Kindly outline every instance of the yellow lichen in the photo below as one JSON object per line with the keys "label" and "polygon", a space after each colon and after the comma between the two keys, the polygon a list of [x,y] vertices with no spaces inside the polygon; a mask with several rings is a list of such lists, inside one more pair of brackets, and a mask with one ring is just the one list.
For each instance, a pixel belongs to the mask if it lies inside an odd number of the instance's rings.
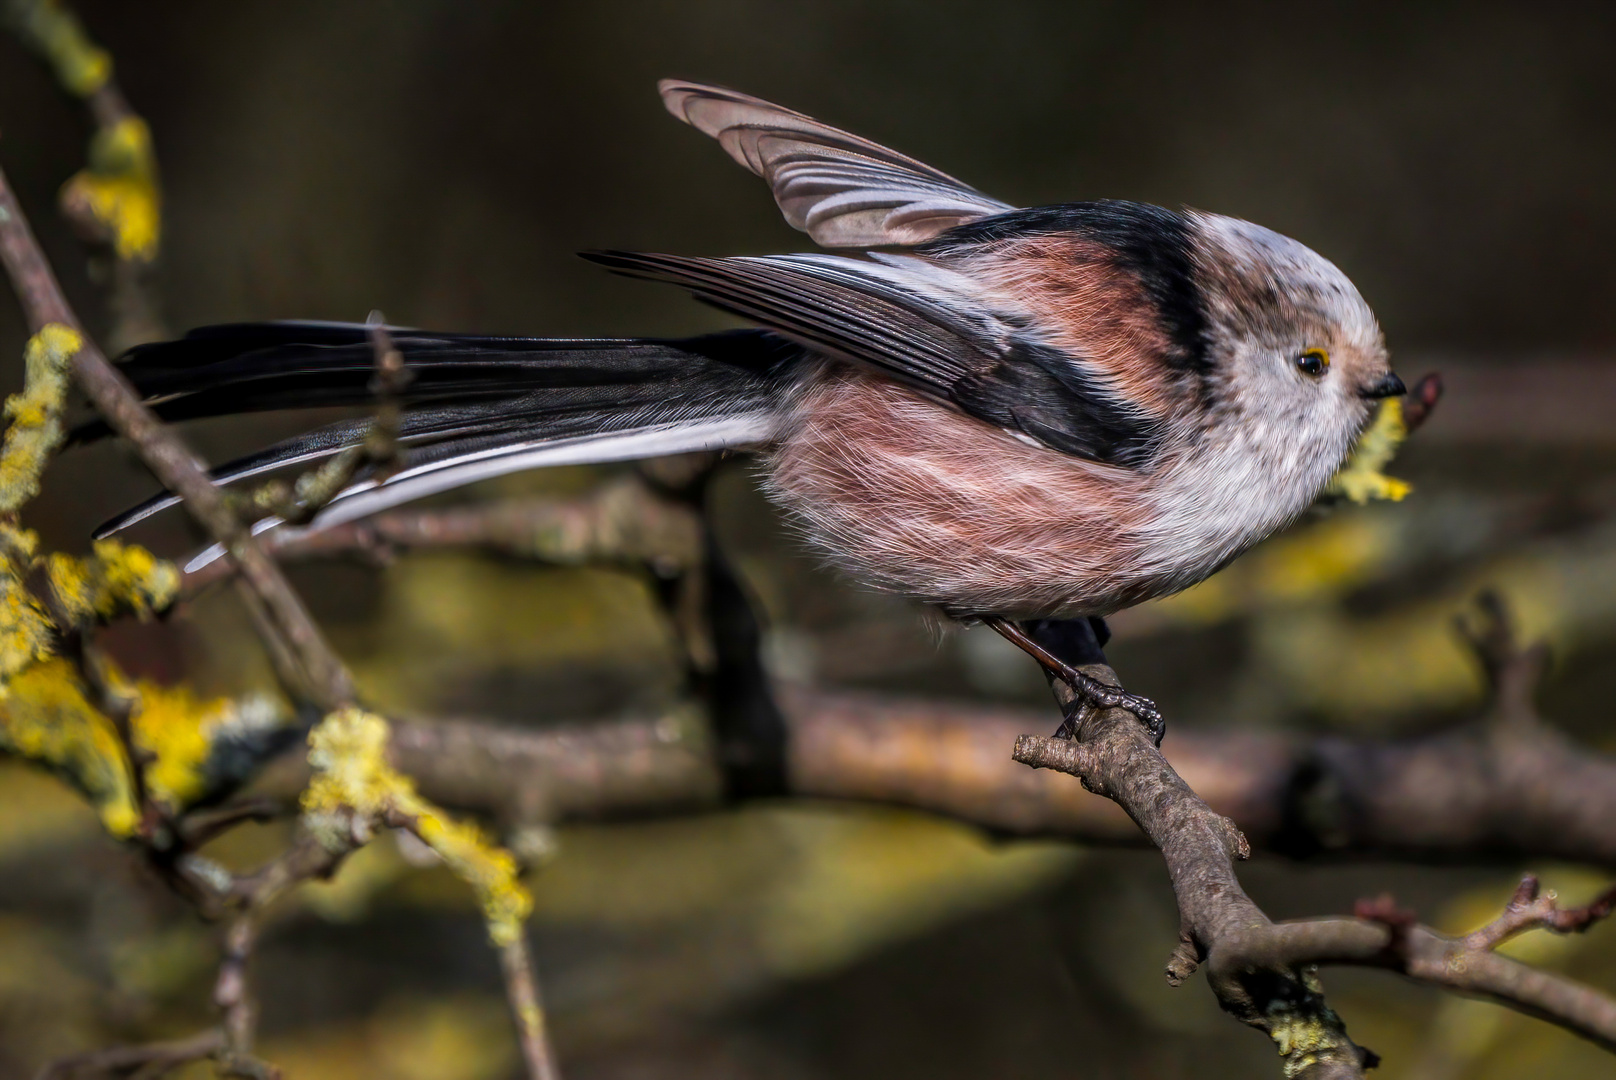
{"label": "yellow lichen", "polygon": [[0,702],[7,695],[10,678],[51,653],[54,632],[47,611],[24,583],[36,563],[37,536],[32,531],[19,528],[10,522],[0,520]]}
{"label": "yellow lichen", "polygon": [[523,924],[533,908],[531,896],[520,881],[516,860],[509,852],[493,844],[475,824],[450,820],[435,808],[423,804],[416,812],[418,833],[453,872],[472,887],[480,902],[492,941],[497,947],[509,946],[520,939]]}
{"label": "yellow lichen", "polygon": [[313,834],[331,847],[341,847],[353,813],[369,819],[390,813],[411,821],[414,830],[476,893],[494,943],[502,947],[516,941],[533,902],[519,879],[516,861],[510,853],[491,843],[474,824],[455,821],[416,792],[413,782],[385,760],[389,729],[385,719],[351,705],[330,714],[309,734],[310,762],[316,772],[302,798],[304,819]]}
{"label": "yellow lichen", "polygon": [[6,574],[0,578],[0,702],[9,693],[10,679],[50,654],[54,637],[53,631],[47,615],[21,581]]}
{"label": "yellow lichen", "polygon": [[227,698],[200,699],[187,686],[164,687],[142,679],[131,688],[135,699],[131,722],[136,746],[151,756],[144,773],[148,795],[177,813],[206,794],[212,779],[207,772],[222,738],[255,728],[278,727],[285,721],[281,711],[268,698],[250,697],[240,701]]}
{"label": "yellow lichen", "polygon": [[172,563],[159,559],[146,549],[114,540],[103,540],[95,543],[93,557],[87,560],[57,553],[46,559],[48,578],[65,614],[76,624],[110,620],[126,613],[145,619],[171,605],[179,590],[179,573]]}
{"label": "yellow lichen", "polygon": [[9,20],[25,42],[39,53],[50,63],[63,87],[77,96],[86,97],[103,87],[111,76],[112,60],[108,53],[93,44],[74,15],[54,0],[18,0],[9,5]]}
{"label": "yellow lichen", "polygon": [[1288,1078],[1298,1076],[1319,1063],[1322,1054],[1350,1048],[1351,1044],[1339,1027],[1339,1018],[1328,1010],[1325,1016],[1277,1015],[1270,1018],[1269,1033],[1284,1061],[1282,1067],[1283,1075]]}
{"label": "yellow lichen", "polygon": [[[61,657],[49,657],[36,662],[9,680],[7,696],[0,703],[0,749],[56,772],[85,794],[97,809],[110,833],[127,836],[136,822],[127,758],[110,720],[93,705],[75,666]],[[130,698],[132,739],[147,759],[143,774],[148,796],[176,815],[207,793],[210,783],[208,769],[222,737],[284,722],[280,712],[265,700],[200,699],[185,687],[164,687],[145,680],[130,682],[110,663],[104,671],[114,691]]]}
{"label": "yellow lichen", "polygon": [[63,438],[60,416],[68,385],[68,363],[84,344],[79,332],[60,323],[47,324],[28,341],[25,352],[25,390],[6,399],[4,411],[10,422],[0,454],[0,513],[14,513],[38,493],[44,466]]}
{"label": "yellow lichen", "polygon": [[9,693],[0,705],[0,748],[53,770],[78,788],[95,808],[108,832],[120,838],[132,835],[141,817],[133,795],[126,758],[110,721],[89,702],[74,666],[65,659],[53,657],[37,662],[8,679]]}
{"label": "yellow lichen", "polygon": [[156,165],[149,128],[140,117],[130,116],[100,130],[92,137],[88,167],[69,179],[62,189],[61,200],[69,208],[80,209],[106,230],[118,258],[150,262],[157,257],[161,227],[161,205]]}
{"label": "yellow lichen", "polygon": [[1332,479],[1326,489],[1326,495],[1342,497],[1360,505],[1375,500],[1401,501],[1412,489],[1405,481],[1386,476],[1382,470],[1389,464],[1409,434],[1400,399],[1391,398],[1383,402],[1377,415],[1360,438],[1347,461]]}

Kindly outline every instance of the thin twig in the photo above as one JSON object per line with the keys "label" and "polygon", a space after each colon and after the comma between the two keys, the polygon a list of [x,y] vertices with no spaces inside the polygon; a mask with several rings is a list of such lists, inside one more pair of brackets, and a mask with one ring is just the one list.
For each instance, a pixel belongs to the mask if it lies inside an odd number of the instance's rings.
{"label": "thin twig", "polygon": [[379,312],[372,311],[367,323],[376,369],[369,388],[377,401],[375,417],[362,443],[344,448],[318,466],[289,481],[273,479],[244,494],[229,496],[249,520],[271,514],[291,526],[306,525],[368,469],[379,479],[384,479],[404,464],[400,439],[403,414],[402,394],[413,379]]}
{"label": "thin twig", "polygon": [[251,995],[247,975],[247,966],[255,939],[254,915],[250,912],[237,915],[227,928],[219,971],[213,994],[213,1004],[221,1011],[226,1039],[224,1052],[234,1059],[251,1057],[256,1024],[256,1005]]}
{"label": "thin twig", "polygon": [[530,1080],[559,1080],[559,1071],[549,1037],[548,1029],[526,940],[520,937],[498,950],[508,998],[515,1019],[519,1042]]}
{"label": "thin twig", "polygon": [[1560,934],[1584,932],[1597,922],[1610,916],[1616,908],[1616,888],[1608,889],[1587,905],[1570,908],[1559,908],[1555,892],[1542,893],[1539,879],[1534,875],[1527,875],[1523,879],[1504,911],[1497,919],[1462,938],[1461,943],[1469,950],[1491,950],[1522,933],[1536,929],[1543,929]]}
{"label": "thin twig", "polygon": [[[702,536],[699,518],[686,506],[653,493],[633,477],[605,485],[583,498],[514,500],[442,510],[396,510],[362,520],[314,530],[281,527],[254,539],[279,561],[358,557],[371,561],[384,560],[403,550],[468,549],[570,565],[610,563],[648,565],[660,576],[673,578],[702,560]],[[181,596],[190,596],[230,574],[231,568],[217,560],[182,576]]]}
{"label": "thin twig", "polygon": [[185,1038],[145,1044],[114,1047],[62,1058],[47,1064],[36,1075],[36,1080],[68,1080],[82,1076],[135,1074],[145,1078],[159,1077],[187,1063],[212,1057],[223,1049],[225,1041],[223,1032],[218,1029],[209,1029]]}
{"label": "thin twig", "polygon": [[258,796],[219,806],[190,812],[176,822],[174,828],[179,846],[186,850],[195,850],[238,825],[247,822],[267,822],[290,813],[290,807],[282,800],[270,797]]}

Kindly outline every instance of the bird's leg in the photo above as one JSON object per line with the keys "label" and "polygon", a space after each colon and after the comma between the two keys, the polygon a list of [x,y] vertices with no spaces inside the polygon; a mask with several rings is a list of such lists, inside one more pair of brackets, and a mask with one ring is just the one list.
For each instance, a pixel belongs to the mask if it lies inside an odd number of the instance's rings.
{"label": "bird's leg", "polygon": [[[1065,682],[1076,696],[1075,708],[1069,710],[1058,734],[1075,734],[1087,708],[1122,708],[1132,713],[1146,728],[1158,746],[1165,734],[1165,720],[1153,702],[1146,698],[1106,684],[1086,674],[1042,645],[1021,625],[996,616],[983,616],[983,622],[1037,660],[1049,673]],[[1104,659],[1091,632],[1090,645],[1099,663]]]}

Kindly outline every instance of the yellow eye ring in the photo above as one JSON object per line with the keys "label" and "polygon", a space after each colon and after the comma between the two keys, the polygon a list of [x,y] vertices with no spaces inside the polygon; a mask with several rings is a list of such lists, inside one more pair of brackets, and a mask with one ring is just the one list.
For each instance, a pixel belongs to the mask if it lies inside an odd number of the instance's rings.
{"label": "yellow eye ring", "polygon": [[1327,351],[1317,348],[1312,348],[1306,350],[1296,357],[1294,363],[1299,370],[1310,377],[1317,378],[1322,376],[1329,370],[1330,360]]}

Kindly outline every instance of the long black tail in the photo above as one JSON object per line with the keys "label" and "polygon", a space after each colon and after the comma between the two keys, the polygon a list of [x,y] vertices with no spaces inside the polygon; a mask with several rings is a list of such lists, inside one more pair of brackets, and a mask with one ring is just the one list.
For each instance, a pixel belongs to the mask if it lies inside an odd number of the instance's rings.
{"label": "long black tail", "polygon": [[[493,476],[548,465],[613,461],[766,441],[802,350],[766,331],[745,330],[682,340],[512,338],[430,333],[400,328],[389,331],[410,372],[401,435],[406,451],[404,466],[383,483],[362,479],[325,509],[317,522],[331,524]],[[374,361],[367,328],[361,324],[267,323],[203,327],[176,341],[138,347],[122,359],[119,366],[163,419],[178,420],[278,409],[365,404],[373,400]],[[214,478],[226,483],[327,456],[364,441],[370,422],[358,420],[323,427],[218,468]],[[111,520],[95,532],[108,536],[177,502],[165,493]],[[73,433],[84,442],[107,433],[94,423]]]}

